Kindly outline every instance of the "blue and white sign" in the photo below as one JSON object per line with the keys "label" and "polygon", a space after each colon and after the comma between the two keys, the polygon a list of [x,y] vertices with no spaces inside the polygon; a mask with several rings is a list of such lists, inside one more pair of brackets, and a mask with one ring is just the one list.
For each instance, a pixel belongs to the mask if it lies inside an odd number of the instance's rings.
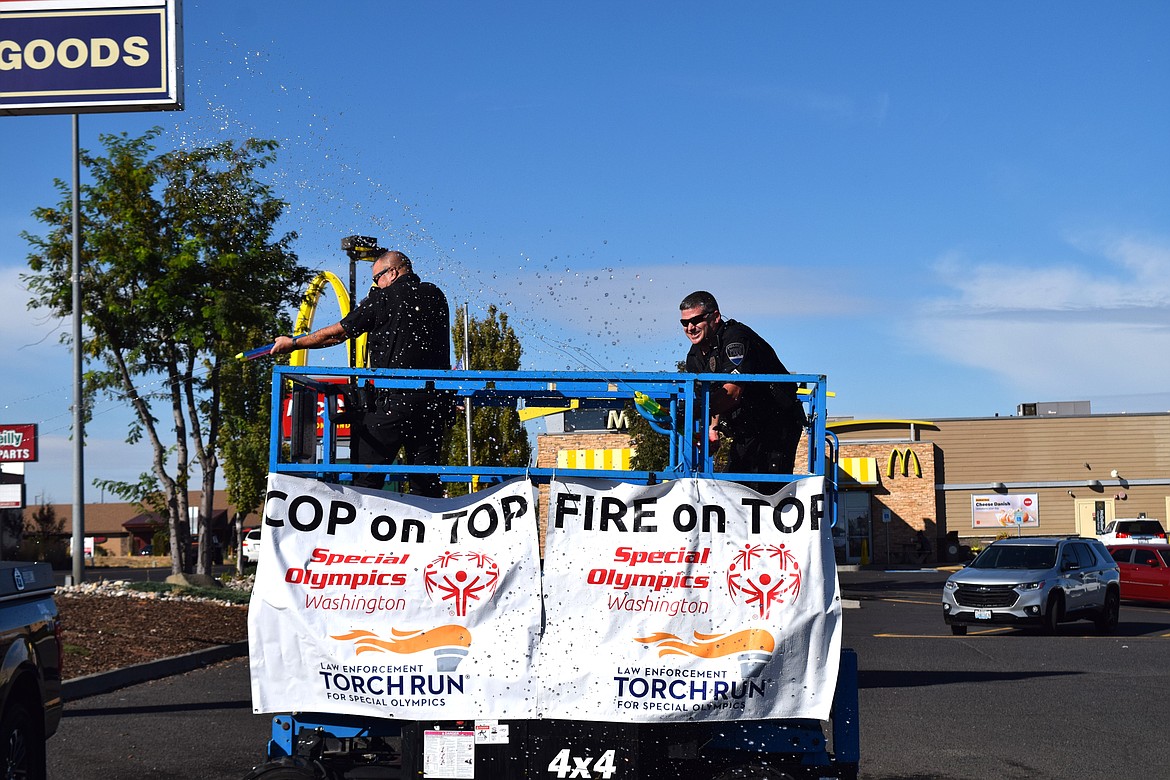
{"label": "blue and white sign", "polygon": [[180,0],[0,0],[0,114],[74,113],[182,109],[182,90]]}

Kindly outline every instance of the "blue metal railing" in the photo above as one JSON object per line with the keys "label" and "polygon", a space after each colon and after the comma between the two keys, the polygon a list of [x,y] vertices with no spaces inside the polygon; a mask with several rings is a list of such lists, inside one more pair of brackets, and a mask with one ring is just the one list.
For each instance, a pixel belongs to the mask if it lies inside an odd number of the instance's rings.
{"label": "blue metal railing", "polygon": [[[826,447],[826,383],[823,375],[795,374],[725,374],[556,372],[444,371],[293,367],[280,365],[274,369],[269,471],[322,478],[335,482],[347,482],[355,472],[385,472],[389,478],[407,478],[413,474],[438,474],[442,480],[452,482],[525,476],[544,483],[554,476],[616,478],[636,484],[686,476],[752,482],[787,482],[802,476],[835,474],[826,461],[836,459],[835,447]],[[291,388],[302,387],[321,398],[338,395],[343,388],[356,384],[383,390],[443,392],[475,407],[569,407],[574,400],[581,409],[621,409],[633,401],[635,391],[655,400],[666,412],[657,416],[655,427],[668,432],[670,457],[669,468],[661,472],[623,470],[545,468],[491,464],[464,466],[356,465],[336,458],[337,438],[334,404],[316,401],[322,421],[320,438],[314,441],[317,454],[305,462],[295,462],[288,455],[289,436],[283,428]],[[760,382],[796,383],[803,388],[800,395],[808,420],[808,430],[797,463],[804,467],[800,474],[777,475],[715,472],[715,459],[706,435],[712,388],[730,382],[744,384]]]}

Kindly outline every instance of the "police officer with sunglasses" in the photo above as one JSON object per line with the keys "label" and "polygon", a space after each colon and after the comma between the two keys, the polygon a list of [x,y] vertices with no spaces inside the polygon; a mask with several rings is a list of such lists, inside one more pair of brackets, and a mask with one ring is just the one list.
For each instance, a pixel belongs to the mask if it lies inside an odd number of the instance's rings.
{"label": "police officer with sunglasses", "polygon": [[[711,443],[718,443],[722,433],[731,437],[727,466],[728,472],[790,474],[794,472],[796,448],[807,421],[803,406],[797,398],[795,383],[728,382],[711,388],[712,415],[708,435]],[[686,372],[695,373],[784,374],[789,373],[770,345],[749,327],[732,319],[723,319],[715,297],[708,291],[695,291],[680,302],[680,322],[691,345],[685,364]],[[773,493],[780,487],[780,483],[759,483],[751,486],[763,493]]]}

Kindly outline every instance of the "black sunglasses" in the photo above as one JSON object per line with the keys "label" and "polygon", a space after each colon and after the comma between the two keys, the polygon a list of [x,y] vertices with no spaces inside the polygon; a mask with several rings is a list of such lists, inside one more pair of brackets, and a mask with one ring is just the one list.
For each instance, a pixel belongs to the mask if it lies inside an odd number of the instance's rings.
{"label": "black sunglasses", "polygon": [[374,274],[372,278],[373,283],[377,284],[380,278],[391,270],[393,270],[393,267],[387,267],[382,270]]}
{"label": "black sunglasses", "polygon": [[692,325],[698,325],[709,317],[714,312],[708,312],[686,319],[680,319],[680,324],[685,328]]}

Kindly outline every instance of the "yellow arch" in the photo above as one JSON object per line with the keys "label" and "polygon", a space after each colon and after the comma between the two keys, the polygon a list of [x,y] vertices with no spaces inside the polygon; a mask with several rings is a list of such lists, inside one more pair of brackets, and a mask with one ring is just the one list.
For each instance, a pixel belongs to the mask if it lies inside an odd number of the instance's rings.
{"label": "yellow arch", "polygon": [[[326,284],[332,285],[343,318],[350,313],[351,303],[347,290],[341,280],[334,274],[328,271],[323,271],[316,276],[307,287],[304,300],[299,310],[294,327],[293,336],[311,332],[316,309]],[[363,334],[357,340],[356,360],[358,365],[350,367],[365,367],[367,362],[366,349],[367,336]],[[290,365],[298,367],[306,367],[307,350],[302,349],[291,353]]]}
{"label": "yellow arch", "polygon": [[920,460],[915,451],[908,446],[902,451],[896,447],[891,450],[887,464],[887,475],[892,478],[895,474],[899,461],[901,464],[901,472],[902,476],[909,476],[912,467],[916,477],[922,477],[922,468]]}

